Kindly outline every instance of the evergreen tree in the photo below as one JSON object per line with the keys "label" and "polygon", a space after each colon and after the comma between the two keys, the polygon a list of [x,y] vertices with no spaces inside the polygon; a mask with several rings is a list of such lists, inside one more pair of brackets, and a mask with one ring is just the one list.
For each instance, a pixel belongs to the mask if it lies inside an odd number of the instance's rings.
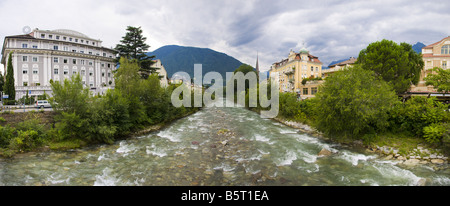
{"label": "evergreen tree", "polygon": [[12,62],[12,51],[9,55],[7,67],[7,71],[5,84],[3,89],[5,94],[9,95],[8,101],[9,100],[15,100],[15,95],[14,78],[14,74]]}
{"label": "evergreen tree", "polygon": [[0,91],[3,91],[3,87],[5,83],[5,81],[4,77],[0,72]]}
{"label": "evergreen tree", "polygon": [[117,61],[118,63],[121,57],[124,57],[137,62],[140,68],[140,73],[142,78],[147,79],[150,74],[155,73],[156,70],[157,69],[151,66],[155,63],[151,60],[156,56],[148,56],[145,52],[151,47],[145,43],[146,39],[147,38],[142,35],[142,31],[141,27],[137,27],[127,26],[127,32],[124,37],[122,37],[121,43],[116,45],[115,50],[117,50],[119,55]]}

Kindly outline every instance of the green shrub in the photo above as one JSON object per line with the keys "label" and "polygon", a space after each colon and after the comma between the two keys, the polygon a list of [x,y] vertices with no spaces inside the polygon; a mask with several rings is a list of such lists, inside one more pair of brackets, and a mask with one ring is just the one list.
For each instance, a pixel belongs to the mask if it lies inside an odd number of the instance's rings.
{"label": "green shrub", "polygon": [[9,148],[15,150],[28,151],[40,145],[43,141],[39,135],[40,134],[36,131],[32,130],[29,130],[25,131],[18,131],[18,136],[11,139],[10,141]]}
{"label": "green shrub", "polygon": [[4,127],[0,126],[0,148],[4,148],[8,147],[10,140],[14,137],[15,129],[7,125]]}
{"label": "green shrub", "polygon": [[423,128],[423,136],[427,142],[432,143],[440,143],[444,135],[448,130],[448,126],[445,124],[438,124],[434,123],[436,124],[432,124]]}

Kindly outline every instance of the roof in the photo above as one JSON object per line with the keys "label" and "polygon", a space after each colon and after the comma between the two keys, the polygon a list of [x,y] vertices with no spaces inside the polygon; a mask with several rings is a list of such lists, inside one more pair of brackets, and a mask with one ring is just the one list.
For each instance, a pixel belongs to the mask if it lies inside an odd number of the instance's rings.
{"label": "roof", "polygon": [[35,39],[34,37],[28,34],[23,34],[25,35],[17,35],[7,36],[4,38],[14,38],[29,39]]}
{"label": "roof", "polygon": [[357,58],[351,57],[350,58],[350,59],[340,62],[336,63],[332,65],[329,65],[329,67],[340,66],[346,65],[349,64],[354,64],[357,60]]}
{"label": "roof", "polygon": [[434,48],[432,47],[440,43],[446,39],[449,39],[450,41],[450,36],[449,36],[447,37],[446,37],[439,41],[429,45],[425,47],[422,48],[425,49],[429,49]]}

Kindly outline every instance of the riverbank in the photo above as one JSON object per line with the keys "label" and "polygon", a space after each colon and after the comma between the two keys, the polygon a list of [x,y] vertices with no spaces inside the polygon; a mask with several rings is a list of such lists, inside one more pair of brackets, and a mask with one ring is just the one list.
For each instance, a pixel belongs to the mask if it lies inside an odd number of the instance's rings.
{"label": "riverbank", "polygon": [[[31,150],[25,151],[21,150],[15,151],[8,149],[0,149],[0,160],[3,159],[25,156],[28,154],[32,154],[53,151],[68,151],[76,149],[80,149],[100,144],[96,142],[88,142],[78,139],[73,139],[71,140],[55,141],[49,140],[42,145],[38,147],[32,148]],[[0,115],[5,121],[0,122],[0,126],[10,126],[14,128],[18,126],[21,123],[27,120],[36,120],[45,128],[47,132],[54,127],[55,122],[54,118],[55,114],[54,112],[36,112],[32,112],[18,113],[4,113]],[[201,110],[202,108],[183,114],[168,121],[144,127],[135,131],[131,131],[130,134],[120,138],[117,138],[115,142],[136,137],[145,135],[163,129],[179,119],[192,115]]]}
{"label": "riverbank", "polygon": [[[413,166],[421,164],[429,164],[437,166],[442,166],[446,168],[448,167],[448,162],[449,158],[439,149],[428,147],[425,142],[418,139],[405,138],[401,139],[397,137],[391,138],[382,135],[375,143],[365,144],[360,140],[350,140],[336,141],[326,136],[309,125],[298,122],[283,119],[278,117],[273,119],[287,126],[300,130],[300,132],[309,134],[320,139],[346,145],[355,148],[364,148],[366,152],[380,155],[381,158],[385,160],[393,160],[400,164],[407,166]],[[404,147],[396,147],[392,145],[402,145]]]}

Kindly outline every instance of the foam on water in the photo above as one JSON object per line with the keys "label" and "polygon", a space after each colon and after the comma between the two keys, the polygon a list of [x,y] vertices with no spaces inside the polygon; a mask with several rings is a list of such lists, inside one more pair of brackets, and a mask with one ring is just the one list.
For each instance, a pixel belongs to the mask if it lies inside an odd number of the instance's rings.
{"label": "foam on water", "polygon": [[178,135],[175,134],[166,130],[162,130],[164,131],[160,131],[157,135],[157,136],[167,139],[172,142],[181,142],[181,141]]}
{"label": "foam on water", "polygon": [[270,139],[266,137],[259,134],[255,134],[254,137],[256,141],[265,142],[269,142],[270,140]]}
{"label": "foam on water", "polygon": [[146,153],[152,155],[160,157],[164,157],[167,156],[167,152],[163,151],[162,149],[158,148],[155,147],[153,143],[151,146],[146,146]]}
{"label": "foam on water", "polygon": [[277,166],[284,166],[291,165],[297,158],[297,154],[292,151],[288,151],[285,156],[279,159],[279,163],[276,163]]}
{"label": "foam on water", "polygon": [[280,128],[280,133],[283,134],[296,134],[297,132],[297,130],[287,129]]}
{"label": "foam on water", "polygon": [[316,162],[317,158],[317,155],[310,154],[305,151],[299,150],[297,151],[302,155],[302,159],[306,162],[308,163],[312,163]]}
{"label": "foam on water", "polygon": [[346,151],[343,151],[340,156],[343,159],[351,163],[352,163],[353,166],[357,166],[360,160],[365,161],[376,158],[376,156],[367,156],[363,154],[357,154]]}
{"label": "foam on water", "polygon": [[116,153],[124,154],[123,155],[124,157],[129,155],[132,151],[134,153],[136,149],[136,148],[137,147],[132,144],[127,144],[127,142],[126,141],[122,141],[121,143],[120,141],[120,145],[119,147],[116,151]]}
{"label": "foam on water", "polygon": [[417,176],[409,170],[403,169],[389,163],[385,163],[375,162],[375,164],[371,165],[376,169],[377,169],[380,174],[385,177],[397,179],[402,180],[408,181],[408,185],[417,185],[417,184],[421,178]]}
{"label": "foam on water", "polygon": [[111,175],[112,170],[110,168],[106,167],[103,171],[102,175],[96,175],[96,179],[94,183],[94,186],[114,186],[121,180]]}
{"label": "foam on water", "polygon": [[69,184],[70,178],[69,176],[69,178],[65,178],[62,174],[54,173],[50,175],[47,178],[47,182],[49,182],[54,185],[55,184],[59,184],[64,183]]}

